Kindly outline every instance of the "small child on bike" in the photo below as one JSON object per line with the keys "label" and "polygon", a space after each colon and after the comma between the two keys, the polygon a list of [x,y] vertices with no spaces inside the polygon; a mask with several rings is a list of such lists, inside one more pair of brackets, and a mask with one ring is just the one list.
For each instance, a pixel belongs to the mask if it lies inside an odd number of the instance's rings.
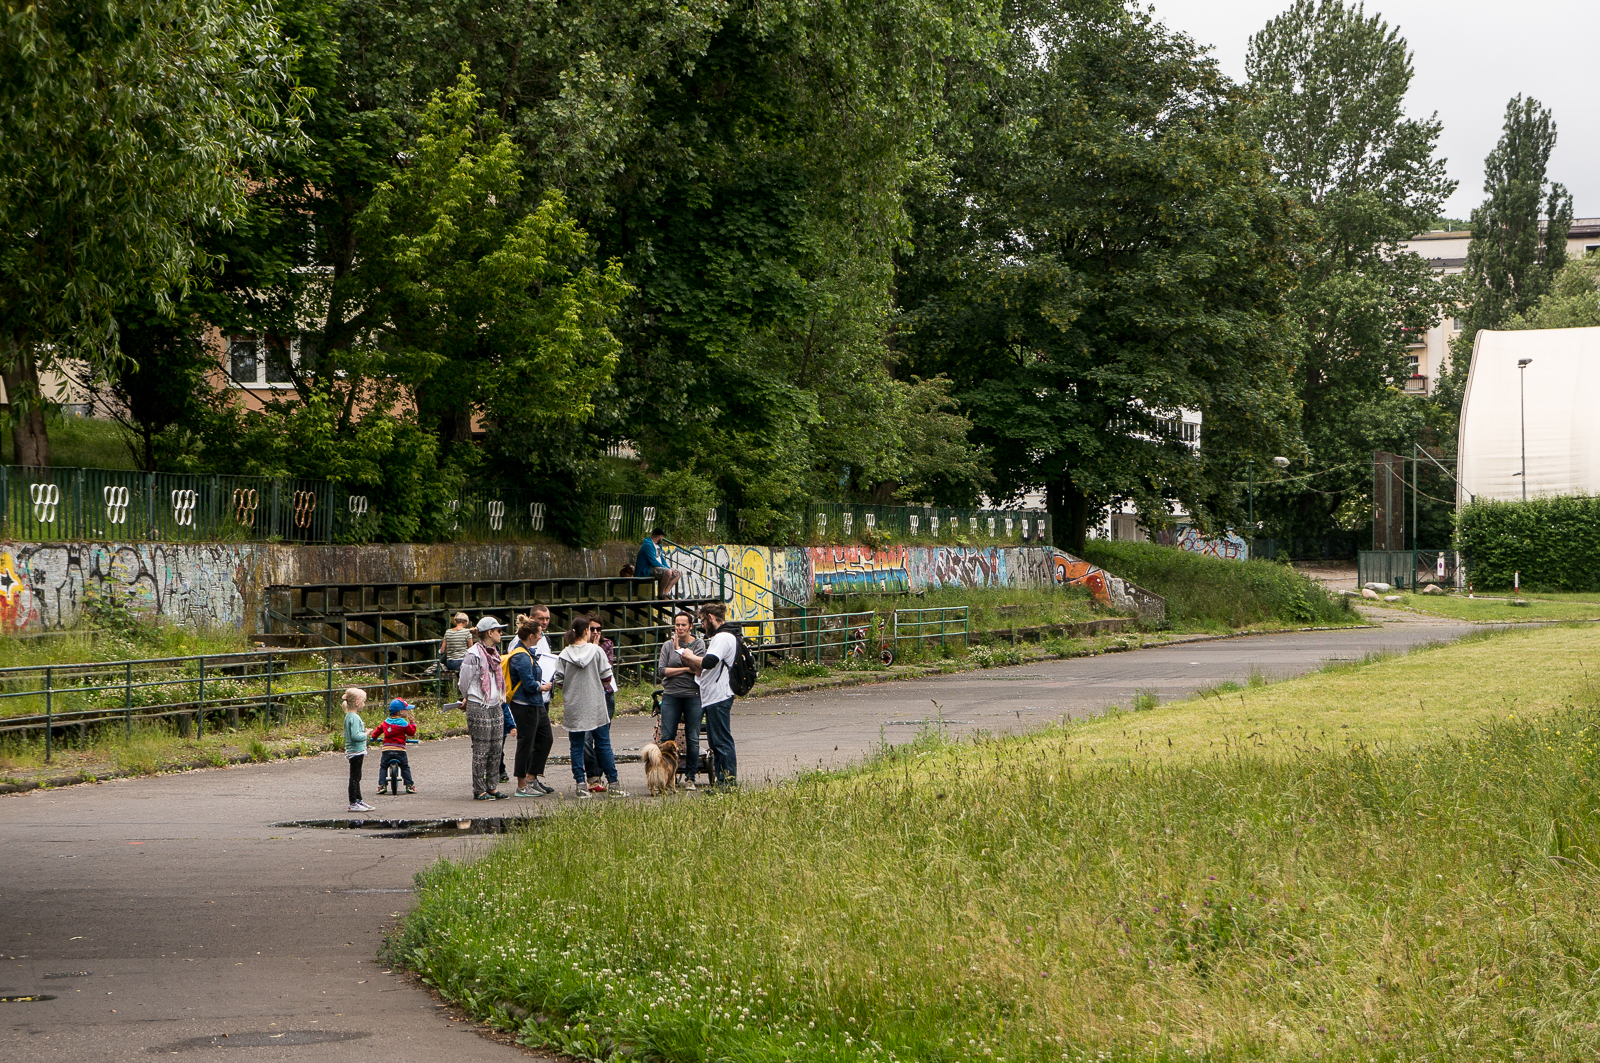
{"label": "small child on bike", "polygon": [[391,795],[398,795],[402,776],[407,794],[416,794],[406,748],[408,740],[414,740],[417,730],[414,717],[414,707],[401,699],[396,698],[389,702],[387,718],[371,731],[369,737],[375,739],[382,738],[378,793],[383,795],[387,784]]}

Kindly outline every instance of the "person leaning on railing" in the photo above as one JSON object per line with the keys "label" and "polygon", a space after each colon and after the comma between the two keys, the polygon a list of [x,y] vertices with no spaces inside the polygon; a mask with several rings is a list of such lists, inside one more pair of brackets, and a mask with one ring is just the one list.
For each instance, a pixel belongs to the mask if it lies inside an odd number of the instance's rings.
{"label": "person leaning on railing", "polygon": [[441,642],[440,650],[441,660],[446,670],[459,673],[462,660],[474,642],[473,634],[467,614],[459,611],[453,618],[453,625],[445,634]]}

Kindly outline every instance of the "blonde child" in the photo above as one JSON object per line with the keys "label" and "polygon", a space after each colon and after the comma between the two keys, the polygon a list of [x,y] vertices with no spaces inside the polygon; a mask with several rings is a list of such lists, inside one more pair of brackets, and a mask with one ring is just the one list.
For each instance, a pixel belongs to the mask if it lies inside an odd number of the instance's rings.
{"label": "blonde child", "polygon": [[346,711],[344,731],[346,756],[349,764],[348,807],[349,812],[373,811],[373,807],[362,801],[361,780],[368,736],[366,726],[360,714],[366,704],[367,696],[364,690],[354,687],[345,689],[342,700]]}

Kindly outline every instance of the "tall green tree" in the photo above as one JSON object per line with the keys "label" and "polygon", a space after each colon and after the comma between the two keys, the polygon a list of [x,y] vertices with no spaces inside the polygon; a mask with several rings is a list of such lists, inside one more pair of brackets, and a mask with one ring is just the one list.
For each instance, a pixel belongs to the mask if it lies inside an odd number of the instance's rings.
{"label": "tall green tree", "polygon": [[18,463],[47,466],[50,459],[40,375],[72,358],[114,364],[116,309],[145,295],[161,303],[188,283],[205,257],[196,246],[196,223],[226,224],[243,212],[246,177],[239,162],[244,155],[271,156],[297,135],[281,90],[291,56],[283,46],[270,8],[241,0],[41,0],[11,7],[0,17],[0,369],[8,394]]}
{"label": "tall green tree", "polygon": [[1366,16],[1361,5],[1332,0],[1299,0],[1252,37],[1247,56],[1249,87],[1255,97],[1247,122],[1266,150],[1281,186],[1306,209],[1304,237],[1296,247],[1290,309],[1296,343],[1295,394],[1299,404],[1301,442],[1293,478],[1263,491],[1257,507],[1273,532],[1286,537],[1324,535],[1352,512],[1362,513],[1371,482],[1370,455],[1375,446],[1403,446],[1414,419],[1393,417],[1393,383],[1409,377],[1408,346],[1440,318],[1448,297],[1420,256],[1400,249],[1400,243],[1427,229],[1454,187],[1435,151],[1441,127],[1437,119],[1407,119],[1403,103],[1413,75],[1406,41],[1378,15]]}
{"label": "tall green tree", "polygon": [[[1240,126],[1242,100],[1196,45],[1136,11],[1085,5],[1071,10],[1017,13],[1008,64],[952,160],[950,180],[919,200],[914,253],[904,257],[899,287],[907,309],[909,362],[919,372],[948,372],[980,442],[993,450],[997,493],[1004,497],[1043,486],[1062,544],[1081,548],[1089,525],[1109,505],[1131,500],[1152,516],[1176,501],[1210,524],[1231,516],[1238,494],[1229,483],[1249,457],[1269,457],[1291,434],[1293,417],[1281,292],[1289,288],[1293,217],[1258,148]],[[1206,429],[1198,451],[1181,433],[1183,409],[1202,410]]]}
{"label": "tall green tree", "polygon": [[1553,279],[1567,263],[1566,243],[1572,217],[1572,197],[1562,184],[1548,180],[1547,167],[1558,133],[1550,111],[1535,99],[1518,95],[1508,102],[1502,136],[1485,160],[1484,202],[1471,214],[1472,239],[1461,283],[1463,328],[1451,344],[1452,368],[1437,397],[1441,405],[1458,416],[1477,331],[1500,328],[1515,316],[1528,314],[1550,290]]}

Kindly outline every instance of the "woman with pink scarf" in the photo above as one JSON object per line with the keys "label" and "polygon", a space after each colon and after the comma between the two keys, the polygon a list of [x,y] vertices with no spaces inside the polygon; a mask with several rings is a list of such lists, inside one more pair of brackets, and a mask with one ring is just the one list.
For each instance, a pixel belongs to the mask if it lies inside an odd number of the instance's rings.
{"label": "woman with pink scarf", "polygon": [[476,641],[463,658],[458,680],[472,744],[472,783],[474,798],[478,800],[506,799],[510,796],[497,789],[506,733],[505,686],[498,646],[503,625],[492,616],[483,616],[474,629]]}

